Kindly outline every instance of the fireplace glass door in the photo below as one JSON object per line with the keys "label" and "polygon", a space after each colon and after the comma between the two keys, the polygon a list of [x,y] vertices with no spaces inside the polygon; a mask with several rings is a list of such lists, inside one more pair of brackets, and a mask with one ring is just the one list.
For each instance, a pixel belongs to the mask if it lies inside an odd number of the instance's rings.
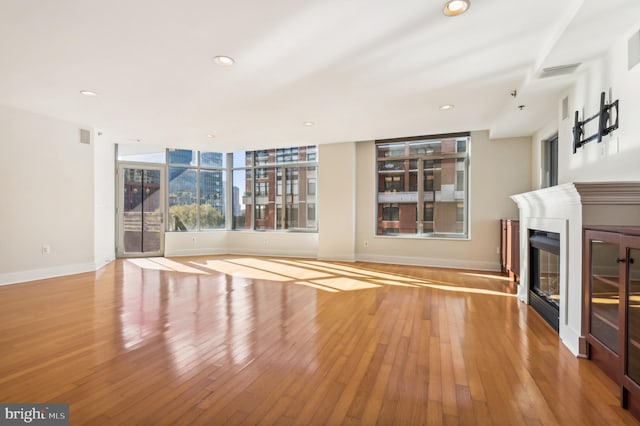
{"label": "fireplace glass door", "polygon": [[535,230],[530,230],[529,244],[530,262],[530,274],[529,303],[557,332],[559,328],[560,282],[560,237],[559,233]]}
{"label": "fireplace glass door", "polygon": [[559,255],[545,250],[539,250],[538,266],[538,281],[534,287],[534,291],[537,291],[539,295],[552,304],[559,308],[560,291],[559,290],[559,275],[560,259]]}

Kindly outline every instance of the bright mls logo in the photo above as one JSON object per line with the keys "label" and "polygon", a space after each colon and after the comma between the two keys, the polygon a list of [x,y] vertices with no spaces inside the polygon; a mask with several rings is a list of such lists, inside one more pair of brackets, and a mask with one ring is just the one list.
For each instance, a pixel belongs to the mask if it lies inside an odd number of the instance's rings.
{"label": "bright mls logo", "polygon": [[42,426],[69,426],[69,408],[68,404],[0,404],[0,426],[9,425],[25,425],[23,424]]}

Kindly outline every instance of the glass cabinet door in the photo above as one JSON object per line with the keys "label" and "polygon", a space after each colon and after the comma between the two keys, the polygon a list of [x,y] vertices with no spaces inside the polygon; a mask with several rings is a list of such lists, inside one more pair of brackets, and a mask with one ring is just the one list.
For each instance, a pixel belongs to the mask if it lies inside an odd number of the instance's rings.
{"label": "glass cabinet door", "polygon": [[597,240],[591,240],[591,247],[590,308],[590,334],[615,353],[619,352],[619,331],[620,297],[619,270],[618,265],[619,245]]}
{"label": "glass cabinet door", "polygon": [[627,255],[628,272],[627,295],[627,339],[626,343],[627,347],[627,375],[637,383],[640,384],[640,249],[630,248]]}

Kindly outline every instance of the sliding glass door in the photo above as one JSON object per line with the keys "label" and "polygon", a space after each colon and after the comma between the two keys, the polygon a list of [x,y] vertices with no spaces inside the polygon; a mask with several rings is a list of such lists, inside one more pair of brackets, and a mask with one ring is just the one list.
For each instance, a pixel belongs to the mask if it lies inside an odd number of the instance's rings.
{"label": "sliding glass door", "polygon": [[163,256],[164,251],[164,193],[164,169],[160,167],[139,166],[132,164],[120,163],[118,170],[119,187],[118,220],[118,242],[117,253],[119,257]]}

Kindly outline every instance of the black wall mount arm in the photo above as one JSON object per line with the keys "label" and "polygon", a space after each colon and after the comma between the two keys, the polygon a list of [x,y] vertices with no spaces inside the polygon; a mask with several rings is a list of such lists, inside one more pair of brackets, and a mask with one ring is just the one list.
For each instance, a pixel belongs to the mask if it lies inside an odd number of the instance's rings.
{"label": "black wall mount arm", "polygon": [[[573,153],[575,154],[580,147],[591,141],[596,140],[599,144],[604,136],[608,135],[619,127],[619,116],[618,112],[619,106],[619,99],[607,105],[605,98],[605,92],[602,92],[600,98],[600,107],[598,112],[592,116],[581,121],[579,119],[579,111],[575,112],[573,132]],[[587,137],[584,137],[584,125],[598,118],[598,128],[597,132]],[[611,124],[612,110],[615,110],[615,120]]]}

